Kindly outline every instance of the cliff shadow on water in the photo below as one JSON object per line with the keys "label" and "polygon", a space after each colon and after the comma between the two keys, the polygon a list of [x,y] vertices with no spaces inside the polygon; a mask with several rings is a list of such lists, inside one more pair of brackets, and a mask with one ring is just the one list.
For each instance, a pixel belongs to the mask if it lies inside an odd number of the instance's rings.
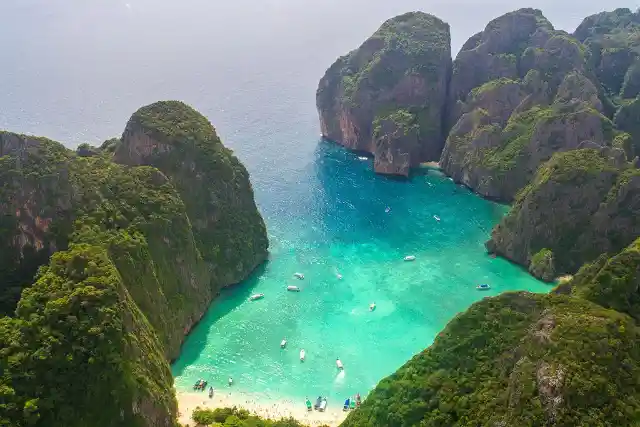
{"label": "cliff shadow on water", "polygon": [[254,269],[254,270],[248,278],[240,283],[232,285],[221,290],[218,296],[214,298],[206,313],[192,329],[184,341],[181,348],[180,355],[177,359],[173,361],[171,366],[174,377],[183,375],[185,368],[194,363],[202,353],[207,342],[209,332],[211,328],[217,321],[236,309],[247,300],[252,295],[253,291],[268,268],[270,260],[267,260]]}

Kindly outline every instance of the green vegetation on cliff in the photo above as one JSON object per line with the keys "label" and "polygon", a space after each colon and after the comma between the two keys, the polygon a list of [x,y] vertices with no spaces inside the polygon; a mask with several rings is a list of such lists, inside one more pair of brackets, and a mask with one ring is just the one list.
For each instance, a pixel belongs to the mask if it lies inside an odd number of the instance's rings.
{"label": "green vegetation on cliff", "polygon": [[640,232],[640,171],[623,161],[624,153],[615,149],[606,148],[602,149],[581,149],[556,154],[540,168],[532,182],[519,193],[510,212],[495,228],[487,245],[488,249],[526,266],[530,265],[532,258],[543,249],[552,251],[554,269],[557,274],[574,273],[583,263],[592,261],[603,252],[617,252],[629,244]]}
{"label": "green vegetation on cliff", "polygon": [[[135,133],[130,121],[123,139],[107,143],[128,163],[143,165],[131,167],[112,162],[109,151],[102,148],[89,156],[71,152],[56,142],[7,134],[1,137],[0,177],[10,177],[0,189],[0,233],[6,246],[0,266],[11,281],[2,283],[5,313],[16,312],[0,321],[0,426],[168,426],[175,426],[176,406],[168,361],[176,357],[185,334],[199,320],[220,287],[229,283],[211,274],[229,268],[235,281],[247,276],[266,256],[266,234],[262,220],[256,208],[245,168],[221,144],[208,120],[191,121],[202,116],[180,103],[159,103],[154,120],[153,137],[186,148],[176,152],[166,150],[159,166],[168,166],[162,171],[146,164],[140,154],[161,146],[146,133]],[[214,265],[202,256],[196,234],[210,244],[235,250],[236,235],[246,247],[234,256],[234,266]],[[224,219],[235,215],[238,219],[215,222],[215,226],[235,227],[206,234],[212,214]],[[38,254],[38,258],[25,267],[24,254]],[[15,289],[26,288],[15,308]],[[204,196],[207,203],[197,204],[193,194]],[[206,122],[207,128],[202,132],[193,126]],[[34,285],[30,286],[37,267],[41,267]],[[191,185],[185,169],[192,170]]]}
{"label": "green vegetation on cliff", "polygon": [[[423,160],[438,160],[445,137],[442,122],[446,102],[448,78],[451,68],[450,36],[449,25],[434,16],[419,11],[398,16],[387,21],[357,49],[338,59],[327,71],[319,83],[316,99],[323,135],[352,149],[370,151],[377,158],[377,172],[408,175],[410,167],[416,166]],[[379,119],[398,111],[403,111],[417,118],[418,139],[416,143],[407,144],[395,127],[388,127],[390,133],[380,133]],[[375,143],[381,139],[385,140],[384,144]]]}
{"label": "green vegetation on cliff", "polygon": [[416,356],[391,376],[381,381],[358,410],[349,415],[343,426],[466,426],[489,425],[520,426],[564,425],[569,426],[631,425],[640,415],[640,368],[637,363],[640,351],[636,343],[640,331],[630,317],[577,298],[555,295],[537,295],[522,293],[510,293],[480,301],[452,320],[431,346]]}
{"label": "green vegetation on cliff", "polygon": [[163,101],[142,108],[132,115],[123,134],[122,141],[115,153],[115,160],[126,164],[155,166],[167,175],[178,190],[190,216],[198,248],[204,259],[209,265],[213,276],[213,284],[218,288],[239,282],[252,270],[266,258],[268,244],[265,225],[256,208],[247,170],[220,141],[212,125],[204,116],[185,104],[177,101]]}
{"label": "green vegetation on cliff", "polygon": [[573,294],[601,305],[631,315],[636,321],[640,321],[640,239],[638,239],[629,246],[613,257],[609,257],[605,254],[601,255],[598,259],[591,263],[584,265],[567,285],[573,289]]}

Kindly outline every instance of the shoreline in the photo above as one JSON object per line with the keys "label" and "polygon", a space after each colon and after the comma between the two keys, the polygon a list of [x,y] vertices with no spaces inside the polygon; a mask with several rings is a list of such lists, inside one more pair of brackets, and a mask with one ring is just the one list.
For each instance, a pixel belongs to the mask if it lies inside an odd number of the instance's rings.
{"label": "shoreline", "polygon": [[208,392],[188,392],[176,391],[176,396],[178,403],[179,422],[184,426],[195,426],[195,422],[191,418],[193,410],[197,407],[212,409],[230,407],[235,407],[246,410],[255,415],[274,420],[291,417],[304,424],[311,426],[327,425],[331,427],[337,427],[346,417],[349,412],[342,411],[342,402],[330,402],[325,413],[314,410],[308,412],[302,400],[297,404],[294,400],[286,399],[271,399],[268,395],[256,394],[238,391],[231,391],[227,388],[223,389],[216,389],[213,398],[208,398]]}

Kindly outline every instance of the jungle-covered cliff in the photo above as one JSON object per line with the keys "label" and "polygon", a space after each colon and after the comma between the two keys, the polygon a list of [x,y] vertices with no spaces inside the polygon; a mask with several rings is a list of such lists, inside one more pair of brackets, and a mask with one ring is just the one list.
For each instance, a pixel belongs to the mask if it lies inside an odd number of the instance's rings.
{"label": "jungle-covered cliff", "polygon": [[222,144],[208,120],[183,103],[170,101],[146,106],[133,115],[122,137],[105,144],[98,150],[80,146],[76,154],[55,141],[7,133],[0,134],[0,235],[2,239],[1,283],[3,318],[0,323],[0,426],[176,426],[176,405],[168,362],[177,356],[183,338],[202,315],[220,288],[245,278],[268,255],[265,227],[255,205],[247,171]]}
{"label": "jungle-covered cliff", "polygon": [[640,248],[640,171],[638,165],[640,126],[639,73],[640,14],[624,8],[586,18],[573,35],[555,29],[539,10],[522,9],[497,18],[464,45],[453,64],[446,109],[448,137],[440,160],[444,172],[483,196],[513,203],[513,207],[493,231],[486,249],[527,267],[534,276],[550,281],[563,274],[575,274],[548,295],[509,293],[480,301],[451,321],[432,345],[378,384],[360,409],[350,414],[342,426],[518,426],[637,425],[640,418],[640,361],[637,344],[640,314]]}
{"label": "jungle-covered cliff", "polygon": [[348,148],[373,153],[376,173],[407,176],[411,168],[424,161],[434,161],[439,159],[445,136],[443,125],[448,81],[451,67],[450,26],[434,16],[419,12],[401,15],[389,20],[357,49],[339,59],[329,68],[319,84],[316,97],[323,136]]}

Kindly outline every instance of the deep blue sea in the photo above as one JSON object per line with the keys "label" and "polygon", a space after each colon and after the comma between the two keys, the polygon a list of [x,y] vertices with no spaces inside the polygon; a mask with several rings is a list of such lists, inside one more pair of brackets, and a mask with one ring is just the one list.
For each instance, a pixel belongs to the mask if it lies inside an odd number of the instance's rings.
{"label": "deep blue sea", "polygon": [[[185,343],[183,355],[174,365],[177,389],[187,389],[201,376],[219,387],[232,374],[237,389],[275,397],[300,399],[307,395],[325,394],[337,398],[358,392],[363,394],[417,352],[427,347],[450,319],[479,298],[508,290],[523,289],[543,292],[549,289],[506,261],[487,257],[482,245],[506,208],[483,200],[434,172],[421,171],[411,182],[395,181],[373,175],[370,161],[320,140],[315,105],[315,86],[327,67],[339,56],[356,47],[386,19],[406,11],[425,10],[451,23],[454,52],[491,19],[524,5],[541,8],[557,27],[571,31],[586,16],[608,5],[592,0],[578,2],[503,0],[480,2],[473,0],[233,0],[5,0],[0,3],[0,53],[0,129],[46,136],[73,147],[83,142],[95,144],[121,133],[130,114],[141,106],[162,99],[182,99],[206,115],[250,171],[258,204],[267,224],[271,245],[271,260],[244,283],[223,293]],[[339,356],[346,366],[343,374],[336,376],[335,359]],[[247,297],[256,291],[265,293],[265,299],[248,303]],[[489,283],[493,288],[485,294],[474,289],[477,283]],[[635,1],[619,1],[609,7],[638,7]],[[286,293],[287,285],[300,285],[301,293]],[[306,349],[307,362],[297,360],[300,348]],[[304,272],[305,281],[293,279],[293,272]],[[290,344],[284,351],[278,345],[285,336]],[[403,262],[404,255],[416,255],[416,262]],[[378,304],[374,312],[367,310],[371,302]]]}

